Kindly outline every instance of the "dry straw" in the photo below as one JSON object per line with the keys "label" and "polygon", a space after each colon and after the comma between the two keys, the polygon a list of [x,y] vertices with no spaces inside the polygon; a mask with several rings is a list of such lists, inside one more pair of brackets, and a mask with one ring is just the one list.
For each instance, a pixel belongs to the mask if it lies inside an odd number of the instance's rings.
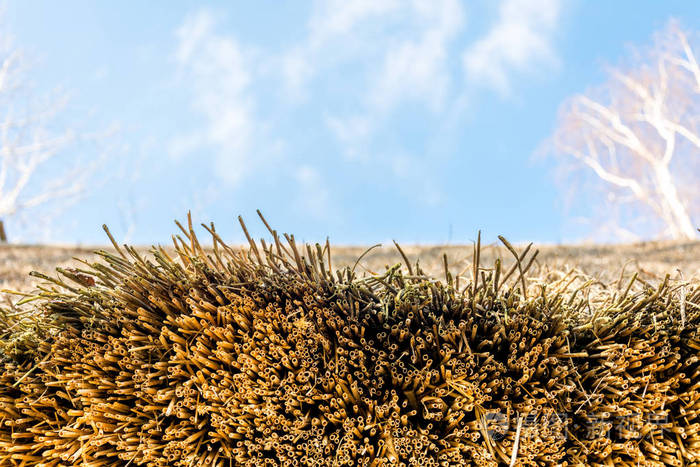
{"label": "dry straw", "polygon": [[666,281],[656,288],[627,287],[622,293],[595,300],[586,294],[590,283],[574,288],[569,274],[527,286],[527,273],[535,258],[503,241],[517,260],[510,269],[480,267],[477,244],[471,282],[463,285],[452,277],[445,260],[445,282],[426,277],[417,264],[401,266],[389,267],[384,274],[359,277],[351,267],[333,271],[329,245],[300,245],[270,228],[271,242],[254,242],[241,222],[251,248],[240,251],[225,245],[212,226],[207,226],[214,248],[202,248],[190,223],[174,239],[175,255],[155,247],[147,257],[113,241],[115,253],[99,251],[102,261],[79,270],[62,270],[37,293],[1,314],[3,369],[0,379],[0,465],[153,465],[420,465],[672,465],[700,465],[700,288],[684,285],[681,293]]}

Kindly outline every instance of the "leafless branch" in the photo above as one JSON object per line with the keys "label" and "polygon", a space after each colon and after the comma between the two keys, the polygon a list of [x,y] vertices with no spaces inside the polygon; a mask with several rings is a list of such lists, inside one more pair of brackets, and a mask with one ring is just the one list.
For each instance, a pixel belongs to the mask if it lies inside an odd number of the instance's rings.
{"label": "leafless branch", "polygon": [[[696,223],[700,220],[700,202],[697,191],[683,185],[698,177],[689,177],[682,172],[698,167],[697,161],[700,148],[700,133],[697,126],[700,119],[700,73],[691,36],[672,22],[657,38],[655,46],[648,50],[642,61],[624,69],[613,70],[609,81],[596,90],[572,97],[562,107],[558,124],[552,139],[554,152],[563,160],[572,158],[580,163],[579,167],[597,178],[609,192],[619,191],[632,196],[634,203],[625,202],[628,206],[647,217],[650,224],[659,225],[656,231],[642,233],[642,236],[669,236],[673,238],[697,239]],[[614,230],[629,231],[620,217]],[[620,202],[621,197],[611,196],[609,200]]]}
{"label": "leafless branch", "polygon": [[66,128],[62,131],[51,130],[68,101],[63,95],[45,102],[33,99],[27,84],[29,80],[23,62],[23,53],[6,40],[0,48],[0,218],[7,227],[9,219],[39,206],[49,204],[61,206],[75,199],[86,190],[90,167],[80,162],[68,149],[74,150],[78,137],[72,129]]}

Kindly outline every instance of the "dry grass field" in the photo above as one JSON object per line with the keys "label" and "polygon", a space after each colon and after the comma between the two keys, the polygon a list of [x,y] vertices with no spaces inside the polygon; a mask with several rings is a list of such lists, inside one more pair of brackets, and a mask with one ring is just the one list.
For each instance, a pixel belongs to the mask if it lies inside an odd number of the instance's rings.
{"label": "dry grass field", "polygon": [[[627,245],[541,245],[532,247],[540,252],[530,273],[535,276],[540,275],[548,270],[568,270],[573,268],[588,276],[596,277],[603,283],[610,283],[638,272],[641,279],[654,283],[670,273],[673,279],[700,279],[700,242],[647,242]],[[32,289],[37,280],[27,275],[34,270],[51,274],[56,267],[81,267],[74,257],[94,262],[97,258],[92,252],[103,247],[79,247],[0,245],[0,288],[27,291]],[[418,259],[422,268],[434,277],[444,277],[444,265],[443,254],[447,255],[450,271],[455,275],[461,273],[470,278],[473,253],[473,245],[410,246],[404,245],[403,249],[412,263]],[[368,252],[357,266],[359,271],[381,273],[387,267],[403,261],[394,245],[383,245]],[[333,267],[352,265],[368,248],[363,246],[336,246],[331,248]],[[511,255],[502,245],[482,245],[480,266],[487,267],[492,264],[497,256],[510,263]],[[527,245],[515,245],[520,250]]]}

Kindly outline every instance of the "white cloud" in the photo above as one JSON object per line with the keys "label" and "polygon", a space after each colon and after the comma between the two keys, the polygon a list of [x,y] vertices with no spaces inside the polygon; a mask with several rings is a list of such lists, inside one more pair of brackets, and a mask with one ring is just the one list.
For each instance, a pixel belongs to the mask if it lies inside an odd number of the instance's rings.
{"label": "white cloud", "polygon": [[[211,148],[216,156],[216,174],[235,186],[245,174],[253,171],[282,169],[290,167],[274,158],[282,151],[284,143],[271,135],[270,123],[259,110],[261,88],[254,85],[262,77],[268,77],[271,67],[280,63],[276,57],[243,46],[231,35],[217,32],[217,20],[210,11],[203,9],[187,17],[176,33],[178,41],[175,56],[182,79],[192,90],[191,104],[193,108],[203,119],[203,125],[194,131],[174,136],[169,143],[169,152],[173,158],[182,158],[189,154]],[[329,193],[319,172],[312,167],[304,165],[291,171],[292,179],[296,184],[297,191],[293,196],[298,208],[316,218],[324,218],[329,212]],[[291,58],[287,64],[290,75],[297,73],[303,76],[304,64]]]}
{"label": "white cloud", "polygon": [[503,94],[509,94],[511,87],[511,73],[516,72],[530,72],[543,65],[550,66],[555,65],[558,61],[552,40],[557,27],[563,0],[504,0],[500,7],[498,20],[485,36],[466,50],[463,55],[464,68],[468,79],[494,88]]}
{"label": "white cloud", "polygon": [[449,51],[448,47],[450,43],[460,31],[464,23],[464,14],[458,0],[443,0],[441,1],[413,1],[412,18],[409,18],[415,25],[406,36],[397,41],[391,41],[384,58],[380,73],[374,85],[371,97],[373,106],[383,110],[390,109],[405,99],[423,100],[433,111],[441,110],[450,82],[450,72],[448,68]]}
{"label": "white cloud", "polygon": [[183,77],[192,87],[192,107],[205,119],[204,127],[190,134],[179,135],[170,142],[170,153],[178,157],[205,146],[210,146],[216,151],[217,157],[218,174],[234,184],[259,161],[259,155],[266,151],[256,151],[258,158],[252,157],[252,151],[262,140],[262,125],[257,121],[255,99],[251,86],[255,71],[247,56],[246,51],[233,37],[217,34],[214,15],[206,9],[187,17],[184,23],[177,31],[178,44],[175,57]]}
{"label": "white cloud", "polygon": [[[372,163],[395,178],[417,187],[415,194],[428,204],[439,203],[441,195],[432,182],[433,166],[427,156],[392,156],[388,153],[377,153],[379,134],[401,118],[400,112],[417,105],[427,109],[426,116],[442,123],[455,121],[477,84],[491,86],[505,94],[510,91],[513,76],[557,63],[557,56],[552,42],[558,26],[562,0],[502,0],[494,23],[483,36],[470,45],[456,47],[466,25],[466,15],[461,0],[319,0],[314,4],[305,37],[275,52],[247,47],[230,34],[223,34],[218,29],[215,15],[205,9],[189,16],[177,32],[177,48],[175,56],[182,78],[192,90],[192,107],[205,123],[199,130],[172,137],[169,150],[175,158],[211,147],[216,155],[218,174],[235,184],[247,172],[263,168],[291,173],[303,209],[317,216],[329,212],[330,192],[318,170],[306,165],[292,169],[293,158],[286,159],[283,164],[272,163],[283,144],[271,135],[284,127],[292,112],[309,110],[302,107],[308,105],[322,115],[326,130],[334,136],[345,156],[360,163]],[[467,81],[454,79],[461,65],[467,76]],[[288,100],[275,108],[275,101],[280,96]]]}
{"label": "white cloud", "polygon": [[340,36],[350,35],[358,24],[369,19],[384,17],[388,14],[401,8],[401,3],[396,0],[356,0],[352,1],[342,0],[318,0],[316,4],[309,25],[310,30],[309,47],[315,49],[322,47],[329,41]]}
{"label": "white cloud", "polygon": [[439,108],[445,96],[450,74],[447,66],[449,58],[448,45],[464,25],[464,13],[459,0],[412,0],[408,2],[393,0],[361,0],[353,1],[333,0],[316,2],[308,27],[307,37],[286,52],[280,60],[281,73],[288,91],[295,95],[304,94],[303,89],[317,74],[320,69],[351,65],[353,69],[363,71],[370,90],[358,86],[350,91],[358,94],[358,101],[370,109],[387,112],[404,99],[423,100],[432,110]]}
{"label": "white cloud", "polygon": [[357,0],[348,2],[344,0],[316,0],[308,25],[308,33],[304,40],[296,44],[283,54],[279,60],[279,65],[287,94],[295,99],[306,95],[305,88],[321,68],[346,60],[362,61],[366,56],[368,47],[373,47],[373,41],[367,42],[367,37],[358,30],[376,21],[381,28],[393,12],[400,11],[401,3],[397,0]]}
{"label": "white cloud", "polygon": [[289,49],[280,61],[281,73],[289,96],[307,98],[316,91],[314,80],[323,78],[326,72],[345,68],[354,73],[347,83],[341,75],[334,84],[353,102],[349,109],[344,103],[334,107],[333,102],[326,104],[324,122],[339,144],[345,157],[363,164],[371,164],[389,172],[397,179],[416,187],[422,204],[434,205],[441,197],[431,182],[431,166],[420,158],[396,157],[376,153],[373,143],[377,130],[391,119],[403,103],[423,104],[434,116],[443,111],[453,90],[451,62],[456,57],[451,47],[465,26],[465,13],[459,0],[355,1],[334,0],[317,2],[309,24],[308,37]]}
{"label": "white cloud", "polygon": [[451,82],[450,59],[450,46],[465,25],[465,15],[459,0],[363,1],[349,2],[336,0],[329,2],[318,2],[312,14],[306,39],[287,52],[282,61],[282,72],[288,92],[295,96],[304,96],[311,81],[320,74],[319,70],[347,68],[353,72],[353,83],[337,83],[355,103],[350,115],[344,110],[328,109],[325,121],[328,128],[343,146],[346,157],[356,157],[369,142],[377,128],[383,124],[402,103],[411,102],[422,104],[435,114],[442,110],[450,93]]}
{"label": "white cloud", "polygon": [[356,157],[361,147],[370,141],[376,128],[384,122],[398,106],[407,101],[420,102],[435,113],[441,110],[450,91],[450,45],[464,25],[464,13],[459,0],[361,0],[349,2],[343,0],[319,1],[315,5],[309,20],[307,36],[301,41],[291,45],[278,56],[260,51],[254,55],[233,37],[218,32],[215,16],[207,9],[188,16],[177,32],[178,42],[176,58],[185,78],[193,88],[193,107],[206,121],[205,127],[195,132],[174,137],[170,144],[170,153],[178,158],[207,144],[218,148],[218,161],[223,174],[234,183],[253,163],[250,153],[260,154],[259,141],[264,140],[264,122],[258,111],[255,81],[262,76],[281,79],[287,97],[293,101],[308,96],[315,97],[316,88],[310,85],[321,70],[348,67],[359,72],[351,83],[338,84],[357,104],[351,115],[329,106],[326,111],[325,124],[343,146],[348,157]]}

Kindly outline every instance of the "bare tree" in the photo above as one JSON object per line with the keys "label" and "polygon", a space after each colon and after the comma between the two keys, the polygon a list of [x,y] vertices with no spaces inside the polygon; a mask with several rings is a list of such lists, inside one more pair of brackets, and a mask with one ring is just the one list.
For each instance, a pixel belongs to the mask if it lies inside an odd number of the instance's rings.
{"label": "bare tree", "polygon": [[[567,174],[579,179],[596,180],[605,193],[605,210],[616,231],[632,231],[643,237],[647,236],[686,239],[697,238],[697,224],[700,219],[700,130],[700,70],[691,34],[681,29],[674,20],[664,30],[656,34],[653,46],[640,52],[630,66],[612,70],[607,83],[584,94],[573,96],[561,108],[557,126],[552,139],[554,151],[565,165]],[[577,196],[593,202],[590,192],[577,192]]]}
{"label": "bare tree", "polygon": [[0,47],[0,241],[6,241],[5,222],[40,205],[64,205],[85,191],[90,166],[80,162],[76,154],[76,145],[84,135],[77,136],[72,130],[61,127],[58,120],[67,102],[66,96],[39,98],[33,95],[23,52],[12,44],[11,40],[5,35]]}

